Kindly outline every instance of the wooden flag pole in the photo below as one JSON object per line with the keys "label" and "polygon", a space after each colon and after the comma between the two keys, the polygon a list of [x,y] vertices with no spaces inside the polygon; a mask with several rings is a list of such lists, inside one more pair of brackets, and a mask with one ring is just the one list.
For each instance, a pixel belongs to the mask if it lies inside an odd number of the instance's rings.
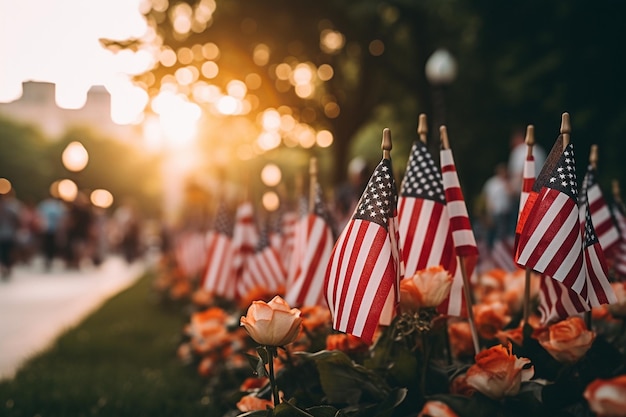
{"label": "wooden flag pole", "polygon": [[618,205],[621,210],[624,211],[624,204],[621,198],[621,195],[619,182],[617,179],[613,179],[612,182],[612,192],[615,204]]}
{"label": "wooden flag pole", "polygon": [[[457,256],[459,261],[463,282],[463,290],[466,303],[469,324],[474,346],[475,354],[480,353],[480,345],[479,338],[475,323],[473,311],[473,298],[471,292],[470,281],[467,272],[464,256]],[[440,136],[443,149],[450,149],[446,126],[442,125],[440,128]]]}
{"label": "wooden flag pole", "polygon": [[563,149],[564,149],[569,145],[570,139],[571,129],[570,118],[569,113],[565,112],[562,115],[562,119],[561,123],[560,132],[563,138]]}
{"label": "wooden flag pole", "polygon": [[[530,315],[530,298],[531,276],[531,268],[525,267],[525,284],[524,288],[523,311],[523,325],[527,325]],[[534,125],[528,125],[526,133],[525,142],[527,146],[527,157],[533,157],[533,148],[535,143],[534,132]]]}
{"label": "wooden flag pole", "polygon": [[309,213],[313,213],[315,209],[316,192],[317,184],[318,179],[317,178],[318,169],[317,164],[317,158],[313,157],[310,160],[309,170],[310,178],[309,201],[308,207]]}
{"label": "wooden flag pole", "polygon": [[428,134],[427,118],[426,114],[423,113],[419,115],[418,123],[418,127],[417,131],[420,141],[425,144],[427,143],[427,132]]}
{"label": "wooden flag pole", "polygon": [[383,134],[381,146],[383,157],[385,159],[391,160],[390,152],[392,149],[392,147],[391,132],[389,128],[384,128],[383,130]]}

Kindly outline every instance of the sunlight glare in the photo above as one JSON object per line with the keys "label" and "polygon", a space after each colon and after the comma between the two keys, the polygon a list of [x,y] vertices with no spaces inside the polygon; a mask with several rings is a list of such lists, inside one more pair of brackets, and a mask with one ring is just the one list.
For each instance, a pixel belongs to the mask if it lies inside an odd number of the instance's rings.
{"label": "sunlight glare", "polygon": [[280,114],[274,109],[269,108],[263,113],[262,118],[262,125],[265,130],[270,131],[276,131],[280,128],[281,119]]}
{"label": "sunlight glare", "polygon": [[247,92],[247,88],[244,82],[237,80],[231,80],[227,85],[226,90],[229,95],[238,99],[243,99]]}
{"label": "sunlight glare", "polygon": [[231,96],[226,95],[221,97],[220,97],[216,104],[216,108],[218,112],[224,115],[235,115],[240,107],[239,101],[235,98]]}
{"label": "sunlight glare", "polygon": [[262,132],[257,139],[257,143],[260,148],[264,151],[268,151],[276,148],[280,145],[281,141],[280,135],[276,132]]}

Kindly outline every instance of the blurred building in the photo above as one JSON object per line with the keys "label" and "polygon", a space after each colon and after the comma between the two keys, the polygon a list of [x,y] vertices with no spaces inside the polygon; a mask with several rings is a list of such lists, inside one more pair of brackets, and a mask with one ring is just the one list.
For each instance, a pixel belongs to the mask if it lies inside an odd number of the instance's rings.
{"label": "blurred building", "polygon": [[0,103],[0,115],[20,121],[37,125],[45,135],[55,138],[60,136],[69,128],[75,126],[87,126],[93,128],[102,134],[124,140],[129,140],[137,135],[137,126],[116,124],[111,119],[111,98],[109,93],[103,86],[93,86],[87,94],[86,104],[81,109],[66,109],[58,107],[55,100],[55,84],[47,82],[24,82],[23,87],[23,93],[21,98],[9,103]]}

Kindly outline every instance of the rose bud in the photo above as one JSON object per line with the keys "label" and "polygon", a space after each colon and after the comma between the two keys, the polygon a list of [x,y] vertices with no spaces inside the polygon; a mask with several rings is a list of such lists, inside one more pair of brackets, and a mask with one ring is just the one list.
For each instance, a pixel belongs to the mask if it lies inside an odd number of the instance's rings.
{"label": "rose bud", "polygon": [[426,402],[418,417],[459,417],[446,403],[439,401],[431,400]]}
{"label": "rose bud", "polygon": [[301,311],[295,308],[291,309],[287,303],[279,296],[275,296],[268,304],[263,301],[254,301],[247,311],[246,316],[242,316],[240,320],[240,324],[256,342],[262,345],[273,346],[283,346],[292,342],[296,339],[300,330],[302,322],[300,315]]}
{"label": "rose bud", "polygon": [[420,271],[416,271],[413,277],[404,278],[401,282],[400,291],[400,303],[402,311],[414,311],[420,308],[436,307],[448,296],[452,282],[452,277],[442,266],[434,266]]}
{"label": "rose bud", "polygon": [[608,311],[615,317],[626,317],[626,281],[624,282],[615,282],[610,284],[617,298],[617,302],[607,305]]}
{"label": "rose bud", "polygon": [[467,384],[483,394],[493,399],[498,400],[506,396],[514,396],[518,394],[522,381],[528,381],[534,374],[534,368],[530,368],[526,369],[525,366],[531,362],[526,358],[519,358],[511,353],[510,344],[508,348],[501,345],[497,345],[482,351],[475,356],[476,363],[468,369],[466,380]]}
{"label": "rose bud", "polygon": [[589,405],[590,409],[600,417],[622,417],[626,416],[626,375],[622,375],[611,379],[596,379],[588,385],[583,394]]}
{"label": "rose bud", "polygon": [[587,330],[584,320],[576,316],[571,316],[546,328],[536,331],[533,335],[552,357],[558,361],[564,363],[574,363],[584,356],[591,346],[596,336],[594,332]]}

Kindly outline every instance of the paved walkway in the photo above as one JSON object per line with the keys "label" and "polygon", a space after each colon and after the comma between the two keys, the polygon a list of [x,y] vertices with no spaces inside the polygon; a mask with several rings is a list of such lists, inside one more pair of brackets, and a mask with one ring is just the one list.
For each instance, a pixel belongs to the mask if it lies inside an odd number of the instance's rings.
{"label": "paved walkway", "polygon": [[26,360],[50,346],[60,334],[81,322],[87,315],[96,310],[109,298],[131,285],[141,276],[146,267],[142,261],[128,265],[122,258],[111,256],[99,267],[89,266],[77,271],[66,270],[60,265],[55,264],[50,272],[44,272],[40,261],[36,258],[31,266],[16,266],[9,281],[0,281],[0,379],[12,378],[17,370]]}

